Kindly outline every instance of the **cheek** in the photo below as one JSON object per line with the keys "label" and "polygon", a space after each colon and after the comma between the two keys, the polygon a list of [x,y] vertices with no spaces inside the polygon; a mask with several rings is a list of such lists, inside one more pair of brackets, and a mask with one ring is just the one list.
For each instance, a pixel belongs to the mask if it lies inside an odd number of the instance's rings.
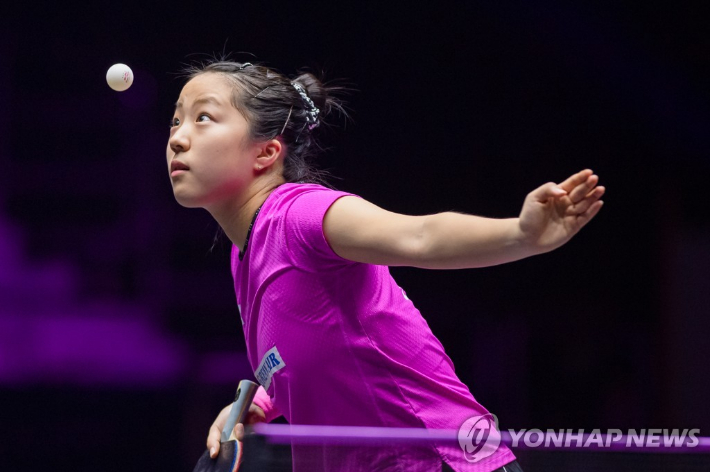
{"label": "cheek", "polygon": [[219,162],[220,167],[235,168],[249,167],[252,157],[255,153],[253,148],[246,140],[235,137],[230,137],[230,139],[215,141],[208,144],[205,149],[205,154],[211,156],[212,162]]}

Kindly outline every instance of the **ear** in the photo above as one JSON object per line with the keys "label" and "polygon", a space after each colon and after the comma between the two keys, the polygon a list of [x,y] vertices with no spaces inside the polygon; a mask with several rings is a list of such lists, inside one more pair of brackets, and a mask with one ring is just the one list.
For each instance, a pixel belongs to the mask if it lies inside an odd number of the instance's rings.
{"label": "ear", "polygon": [[273,139],[263,143],[260,147],[260,152],[255,161],[255,169],[258,171],[269,167],[276,163],[284,150],[282,143],[277,139]]}

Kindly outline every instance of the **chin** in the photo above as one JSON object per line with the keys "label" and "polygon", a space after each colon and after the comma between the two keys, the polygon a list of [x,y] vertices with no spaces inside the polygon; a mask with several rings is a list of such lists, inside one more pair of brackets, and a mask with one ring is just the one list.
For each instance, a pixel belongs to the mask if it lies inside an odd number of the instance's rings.
{"label": "chin", "polygon": [[199,199],[194,196],[184,194],[183,192],[174,192],[174,196],[177,202],[182,206],[186,208],[203,208],[199,201]]}

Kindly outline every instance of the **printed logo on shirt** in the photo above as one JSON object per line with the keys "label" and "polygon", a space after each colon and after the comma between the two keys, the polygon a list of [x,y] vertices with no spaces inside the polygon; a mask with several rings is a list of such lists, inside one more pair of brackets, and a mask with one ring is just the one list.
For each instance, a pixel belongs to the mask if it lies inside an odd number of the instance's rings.
{"label": "printed logo on shirt", "polygon": [[285,367],[285,363],[281,357],[276,346],[267,351],[264,355],[259,366],[255,372],[255,376],[257,380],[265,389],[269,389],[273,374],[284,367]]}

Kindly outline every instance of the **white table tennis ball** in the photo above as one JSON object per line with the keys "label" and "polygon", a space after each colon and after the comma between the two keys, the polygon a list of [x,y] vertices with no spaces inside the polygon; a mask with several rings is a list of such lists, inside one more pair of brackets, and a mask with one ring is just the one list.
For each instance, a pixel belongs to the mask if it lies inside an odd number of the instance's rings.
{"label": "white table tennis ball", "polygon": [[134,76],[132,70],[125,64],[118,63],[110,67],[107,72],[106,79],[109,86],[116,91],[125,91],[132,85]]}

